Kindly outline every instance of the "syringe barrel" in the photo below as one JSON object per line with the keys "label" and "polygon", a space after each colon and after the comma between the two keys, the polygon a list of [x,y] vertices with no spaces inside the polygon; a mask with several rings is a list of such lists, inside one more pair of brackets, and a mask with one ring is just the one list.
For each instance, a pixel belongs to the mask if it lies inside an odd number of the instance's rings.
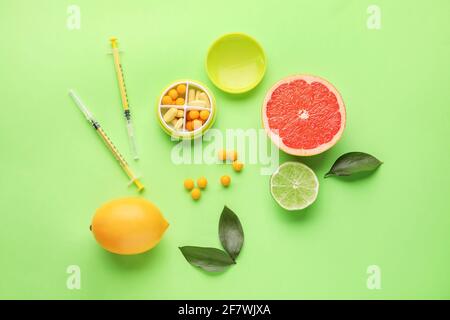
{"label": "syringe barrel", "polygon": [[[114,144],[103,129],[99,127],[97,130],[98,133],[101,137],[106,145],[110,150],[113,154],[116,159],[119,163],[124,169],[129,169],[128,163],[126,161]],[[134,178],[134,175],[130,175],[129,173],[133,173],[129,170],[125,170],[128,174],[130,179]]]}

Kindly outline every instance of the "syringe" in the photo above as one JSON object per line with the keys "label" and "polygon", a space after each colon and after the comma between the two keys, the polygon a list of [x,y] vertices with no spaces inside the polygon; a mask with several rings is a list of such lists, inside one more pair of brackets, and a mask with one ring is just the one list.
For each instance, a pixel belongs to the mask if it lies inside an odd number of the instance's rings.
{"label": "syringe", "polygon": [[143,185],[133,172],[124,158],[110,139],[100,125],[86,106],[81,100],[77,94],[73,90],[69,90],[69,94],[88,121],[93,127],[102,139],[108,148],[112,153],[120,165],[127,175],[131,180],[130,183],[134,183],[138,189],[139,192],[144,189]]}
{"label": "syringe", "polygon": [[135,160],[139,159],[133,125],[131,118],[126,88],[124,79],[122,66],[120,62],[120,58],[117,40],[117,38],[113,37],[110,39],[111,43],[112,51],[117,78],[120,92],[121,96],[122,104],[124,111],[124,115],[126,122],[127,131],[129,139],[130,146],[131,152]]}

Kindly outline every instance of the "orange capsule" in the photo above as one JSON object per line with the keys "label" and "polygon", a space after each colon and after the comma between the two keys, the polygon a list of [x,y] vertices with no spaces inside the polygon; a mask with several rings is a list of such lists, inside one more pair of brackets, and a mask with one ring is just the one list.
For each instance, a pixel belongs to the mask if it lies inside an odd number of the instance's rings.
{"label": "orange capsule", "polygon": [[231,151],[227,151],[227,159],[232,161],[236,161],[238,156],[237,151],[233,150]]}
{"label": "orange capsule", "polygon": [[229,176],[225,175],[221,177],[220,180],[221,184],[225,187],[228,187],[229,186],[231,182],[231,178]]}
{"label": "orange capsule", "polygon": [[204,177],[200,177],[197,181],[197,186],[201,189],[205,189],[207,185],[207,183],[208,183],[206,178]]}
{"label": "orange capsule", "polygon": [[193,125],[192,121],[187,121],[186,124],[186,130],[188,131],[192,131],[193,129]]}
{"label": "orange capsule", "polygon": [[200,189],[196,188],[193,188],[191,192],[191,196],[193,200],[197,200],[200,199],[201,195],[201,193]]}
{"label": "orange capsule", "polygon": [[203,111],[200,111],[199,115],[201,120],[206,121],[209,117],[210,114],[209,111],[205,110],[201,110]]}
{"label": "orange capsule", "polygon": [[191,179],[187,179],[184,181],[184,185],[185,189],[189,190],[189,191],[193,189],[194,187],[194,181]]}
{"label": "orange capsule", "polygon": [[244,166],[242,162],[235,160],[232,164],[233,168],[236,172],[240,172],[243,168],[243,166]]}
{"label": "orange capsule", "polygon": [[226,150],[223,149],[218,152],[218,156],[219,160],[224,161],[226,160]]}
{"label": "orange capsule", "polygon": [[165,105],[171,105],[172,103],[172,98],[169,96],[167,95],[163,97],[162,100],[162,104]]}
{"label": "orange capsule", "polygon": [[190,118],[194,120],[194,119],[198,119],[199,117],[199,111],[195,110],[191,110],[190,112],[189,110],[189,114]]}
{"label": "orange capsule", "polygon": [[179,95],[182,96],[180,95],[185,95],[186,91],[186,85],[184,84],[179,84],[176,89]]}
{"label": "orange capsule", "polygon": [[176,89],[171,89],[170,91],[169,89],[168,95],[174,100],[176,100],[178,97],[178,93]]}

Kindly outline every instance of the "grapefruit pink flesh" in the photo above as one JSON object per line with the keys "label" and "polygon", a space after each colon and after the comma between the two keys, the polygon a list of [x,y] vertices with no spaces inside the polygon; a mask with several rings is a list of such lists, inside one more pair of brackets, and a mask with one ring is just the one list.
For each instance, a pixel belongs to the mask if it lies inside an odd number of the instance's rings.
{"label": "grapefruit pink flesh", "polygon": [[338,91],[327,81],[318,77],[306,75],[297,75],[282,80],[273,86],[266,96],[263,107],[263,120],[265,129],[273,141],[281,150],[293,155],[308,156],[318,154],[331,148],[340,138],[345,127],[346,116],[344,103]]}

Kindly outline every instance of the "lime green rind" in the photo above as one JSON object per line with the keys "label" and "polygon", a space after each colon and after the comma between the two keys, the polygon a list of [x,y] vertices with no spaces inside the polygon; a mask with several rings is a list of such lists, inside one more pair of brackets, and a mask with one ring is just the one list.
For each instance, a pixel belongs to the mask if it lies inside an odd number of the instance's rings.
{"label": "lime green rind", "polygon": [[[319,189],[319,184],[318,179],[314,171],[304,164],[297,162],[286,162],[279,167],[273,174],[270,181],[270,187],[271,195],[280,206],[286,210],[291,211],[301,210],[306,208],[316,201]],[[293,187],[296,183],[297,188]]]}

